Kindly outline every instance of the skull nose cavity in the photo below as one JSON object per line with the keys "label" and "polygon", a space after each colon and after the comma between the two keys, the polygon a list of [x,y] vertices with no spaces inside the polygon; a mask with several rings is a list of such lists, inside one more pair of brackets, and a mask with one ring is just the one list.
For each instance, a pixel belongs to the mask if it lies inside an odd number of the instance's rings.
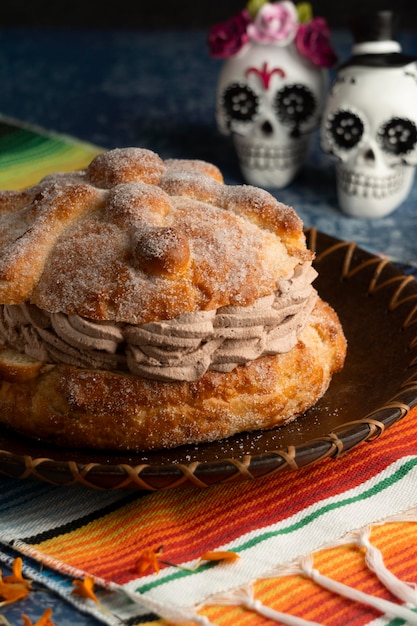
{"label": "skull nose cavity", "polygon": [[373,164],[375,161],[375,154],[372,148],[367,148],[364,153],[363,156],[365,163],[369,164]]}
{"label": "skull nose cavity", "polygon": [[266,120],[262,123],[261,127],[261,131],[264,136],[271,136],[273,133],[273,127],[271,123],[267,120]]}

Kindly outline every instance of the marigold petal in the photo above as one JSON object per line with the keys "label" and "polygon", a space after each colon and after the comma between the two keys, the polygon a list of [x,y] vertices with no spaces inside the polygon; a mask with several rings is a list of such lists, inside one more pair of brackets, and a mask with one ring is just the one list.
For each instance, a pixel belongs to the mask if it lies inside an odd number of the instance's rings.
{"label": "marigold petal", "polygon": [[78,595],[82,597],[88,598],[92,600],[96,603],[100,603],[99,602],[94,592],[94,579],[90,576],[86,576],[85,580],[73,580],[72,583],[74,587],[70,595]]}
{"label": "marigold petal", "polygon": [[52,615],[52,608],[46,608],[42,616],[33,624],[29,617],[23,614],[22,613],[23,626],[55,626],[53,622],[49,619]]}
{"label": "marigold petal", "polygon": [[159,560],[162,554],[162,547],[159,547],[156,551],[150,548],[146,549],[141,552],[136,560],[135,565],[137,570],[140,575],[153,568],[157,574],[160,572],[160,565]]}
{"label": "marigold petal", "polygon": [[227,561],[231,562],[236,560],[241,557],[235,552],[229,551],[209,551],[205,553],[200,557],[200,561]]}
{"label": "marigold petal", "polygon": [[22,572],[23,564],[21,557],[14,558],[12,569],[12,574],[8,576],[3,576],[3,581],[7,583],[20,583],[24,584],[29,587],[31,586],[31,581],[29,579],[25,579]]}
{"label": "marigold petal", "polygon": [[8,583],[3,581],[5,580],[0,580],[0,606],[12,603],[27,597],[29,593],[29,588],[27,584],[17,583]]}

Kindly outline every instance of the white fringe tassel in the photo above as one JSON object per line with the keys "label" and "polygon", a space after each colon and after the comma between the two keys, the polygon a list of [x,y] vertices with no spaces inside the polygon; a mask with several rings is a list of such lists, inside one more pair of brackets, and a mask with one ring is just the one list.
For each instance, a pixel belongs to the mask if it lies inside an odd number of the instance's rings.
{"label": "white fringe tassel", "polygon": [[300,572],[321,586],[336,594],[346,597],[356,602],[371,606],[380,612],[392,618],[400,618],[405,620],[410,625],[417,626],[417,614],[405,606],[396,604],[381,598],[371,596],[359,590],[355,589],[326,577],[313,567],[313,559],[307,556],[301,563]]}
{"label": "white fringe tassel", "polygon": [[416,585],[412,583],[403,582],[387,569],[384,562],[382,554],[379,549],[372,545],[369,540],[371,530],[366,527],[360,534],[357,540],[357,545],[365,550],[365,560],[369,569],[374,572],[382,584],[395,596],[405,603],[413,606],[417,606],[417,592]]}

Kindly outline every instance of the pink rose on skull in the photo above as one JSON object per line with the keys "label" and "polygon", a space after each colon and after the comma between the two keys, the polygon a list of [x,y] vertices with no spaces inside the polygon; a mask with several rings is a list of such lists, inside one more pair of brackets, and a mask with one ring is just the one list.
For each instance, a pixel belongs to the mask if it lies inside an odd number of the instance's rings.
{"label": "pink rose on skull", "polygon": [[251,20],[249,12],[245,9],[224,23],[214,25],[209,32],[208,43],[211,56],[215,58],[227,58],[237,53],[248,41],[247,28]]}
{"label": "pink rose on skull", "polygon": [[275,3],[266,3],[260,8],[253,23],[248,26],[247,30],[249,38],[259,43],[267,44],[274,43],[281,46],[285,46],[294,39],[298,25],[298,17],[296,9],[292,2],[286,0]]}
{"label": "pink rose on skull", "polygon": [[330,43],[330,32],[326,20],[318,16],[306,23],[300,25],[297,32],[295,41],[296,47],[299,53],[310,60],[314,64],[321,67],[329,68],[335,65],[337,61],[337,56]]}

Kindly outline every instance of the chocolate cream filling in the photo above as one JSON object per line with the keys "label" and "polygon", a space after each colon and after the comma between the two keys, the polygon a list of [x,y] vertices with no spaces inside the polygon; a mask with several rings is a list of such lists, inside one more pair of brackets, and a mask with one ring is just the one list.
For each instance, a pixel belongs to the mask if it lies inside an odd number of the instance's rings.
{"label": "chocolate cream filling", "polygon": [[306,324],[318,296],[312,284],[317,274],[308,262],[297,266],[292,274],[280,280],[274,293],[260,298],[251,306],[227,306],[214,310],[185,313],[171,320],[153,322],[137,326],[131,324],[89,320],[76,315],[67,315],[63,313],[49,313],[30,303],[0,306],[0,341],[33,358],[49,363],[63,363],[82,368],[128,371],[137,376],[164,381],[195,381],[208,370],[227,372],[240,365],[248,363],[263,355],[273,355],[290,351],[297,344],[297,337]]}

